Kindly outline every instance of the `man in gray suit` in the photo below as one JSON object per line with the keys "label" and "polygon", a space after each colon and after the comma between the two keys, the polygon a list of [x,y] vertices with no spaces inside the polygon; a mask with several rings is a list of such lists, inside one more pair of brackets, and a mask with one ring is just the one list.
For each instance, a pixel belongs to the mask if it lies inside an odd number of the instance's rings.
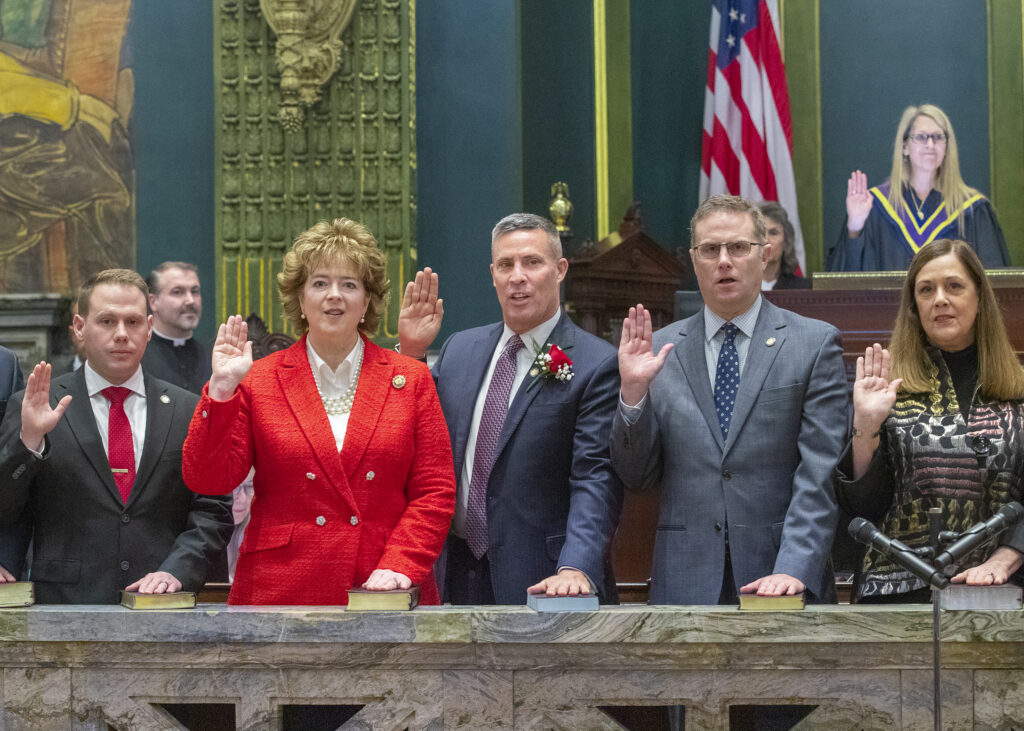
{"label": "man in gray suit", "polygon": [[620,407],[612,428],[612,463],[629,489],[640,490],[661,484],[662,497],[653,562],[650,602],[661,604],[734,604],[740,591],[772,596],[809,591],[812,599],[831,600],[834,591],[828,561],[838,512],[831,477],[845,438],[847,395],[839,332],[832,326],[775,307],[760,295],[760,283],[770,251],[760,210],[741,198],[714,195],[701,204],[691,220],[691,257],[705,305],[695,316],[669,325],[652,337],[650,313],[638,304],[624,321],[619,353],[621,382]]}

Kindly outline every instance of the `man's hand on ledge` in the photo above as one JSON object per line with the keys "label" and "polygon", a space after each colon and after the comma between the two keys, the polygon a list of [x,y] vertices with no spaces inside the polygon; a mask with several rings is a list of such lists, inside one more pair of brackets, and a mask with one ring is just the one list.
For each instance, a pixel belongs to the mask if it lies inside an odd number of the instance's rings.
{"label": "man's hand on ledge", "polygon": [[574,569],[564,568],[555,575],[541,581],[527,589],[529,594],[545,594],[549,596],[574,596],[590,594],[590,582],[587,576],[581,571]]}
{"label": "man's hand on ledge", "polygon": [[17,580],[7,569],[0,565],[0,583],[16,582]]}
{"label": "man's hand on ledge", "polygon": [[404,574],[386,569],[376,569],[371,573],[366,582],[362,583],[362,588],[373,591],[386,591],[400,589],[409,589],[412,585],[411,579]]}
{"label": "man's hand on ledge", "polygon": [[141,579],[126,587],[125,591],[133,591],[144,594],[153,594],[172,593],[182,590],[182,584],[174,576],[167,572],[161,571],[156,571],[148,574]]}
{"label": "man's hand on ledge", "polygon": [[806,590],[804,584],[799,580],[789,575],[780,573],[767,576],[745,585],[740,588],[740,593],[755,593],[760,596],[771,596],[794,595]]}

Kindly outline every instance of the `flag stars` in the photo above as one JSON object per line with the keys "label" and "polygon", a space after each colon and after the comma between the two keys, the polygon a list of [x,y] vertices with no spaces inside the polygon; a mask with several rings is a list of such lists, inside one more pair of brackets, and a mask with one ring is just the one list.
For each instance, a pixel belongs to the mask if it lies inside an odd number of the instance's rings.
{"label": "flag stars", "polygon": [[734,21],[738,20],[739,16],[739,11],[735,8],[731,8],[729,12],[729,16],[730,20]]}
{"label": "flag stars", "polygon": [[730,48],[735,47],[735,37],[731,34],[729,34],[726,39],[726,43],[728,44]]}

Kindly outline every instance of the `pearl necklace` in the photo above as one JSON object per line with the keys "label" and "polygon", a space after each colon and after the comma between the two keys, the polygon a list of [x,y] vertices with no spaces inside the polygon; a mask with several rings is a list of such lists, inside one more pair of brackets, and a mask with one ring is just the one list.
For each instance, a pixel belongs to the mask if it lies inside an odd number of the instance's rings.
{"label": "pearl necklace", "polygon": [[328,415],[342,415],[350,412],[354,399],[361,370],[364,348],[360,347],[353,365],[349,386],[341,396],[327,397],[323,394],[317,371],[313,369],[313,374],[316,387]]}

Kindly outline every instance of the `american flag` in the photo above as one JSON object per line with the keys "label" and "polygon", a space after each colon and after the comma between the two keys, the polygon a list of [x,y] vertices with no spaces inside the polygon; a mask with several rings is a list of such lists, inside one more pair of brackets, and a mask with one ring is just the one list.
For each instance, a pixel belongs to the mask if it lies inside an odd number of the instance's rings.
{"label": "american flag", "polygon": [[799,222],[792,159],[792,128],[785,71],[779,44],[778,0],[713,0],[705,107],[700,194],[702,200],[713,194],[726,193],[741,196],[754,202],[776,200],[785,208],[795,228],[795,247],[801,270],[806,268],[804,245]]}

